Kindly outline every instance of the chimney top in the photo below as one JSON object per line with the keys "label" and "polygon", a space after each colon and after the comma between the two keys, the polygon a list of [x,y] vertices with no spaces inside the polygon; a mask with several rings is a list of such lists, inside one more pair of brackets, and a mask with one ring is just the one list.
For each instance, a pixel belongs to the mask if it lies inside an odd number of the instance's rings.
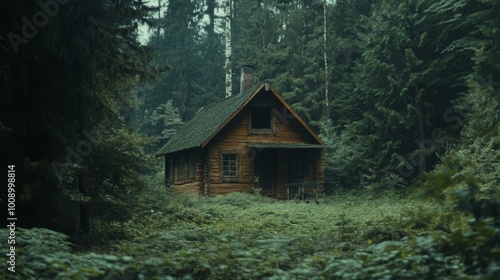
{"label": "chimney top", "polygon": [[252,86],[253,72],[253,65],[246,64],[241,66],[241,70],[240,87],[240,94],[251,87]]}

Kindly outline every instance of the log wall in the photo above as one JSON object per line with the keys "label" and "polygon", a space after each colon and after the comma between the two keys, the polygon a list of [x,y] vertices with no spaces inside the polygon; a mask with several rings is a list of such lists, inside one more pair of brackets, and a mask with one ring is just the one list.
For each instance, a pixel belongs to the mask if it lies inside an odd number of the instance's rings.
{"label": "log wall", "polygon": [[[173,171],[173,180],[169,182],[171,186],[173,186],[173,193],[189,192],[199,194],[203,194],[203,187],[204,167],[203,154],[201,153],[201,149],[196,148],[170,154],[166,158],[166,162],[170,162],[170,158],[173,159],[174,166]],[[195,178],[189,178],[189,156],[191,152],[195,153],[196,163]],[[184,179],[181,180],[179,177],[179,166],[178,164],[180,156],[184,156],[185,161],[184,168]],[[169,168],[166,163],[165,171],[166,175],[166,179],[168,179],[168,174]]]}
{"label": "log wall", "polygon": [[[316,143],[315,139],[309,133],[286,109],[272,94],[264,91],[260,93],[211,140],[208,146],[203,149],[196,148],[167,155],[166,162],[173,157],[174,167],[173,182],[169,182],[174,186],[174,193],[189,192],[212,196],[234,192],[251,192],[254,182],[254,158],[259,151],[254,149],[248,149],[247,143]],[[307,180],[320,182],[322,188],[324,183],[324,151],[315,149],[300,150],[290,149],[274,149],[274,192],[277,198],[286,198],[286,184],[289,178],[288,171],[288,161],[289,153],[300,152],[306,154],[305,163]],[[273,108],[273,127],[272,132],[255,133],[251,128],[251,106],[263,106]],[[237,182],[225,182],[220,175],[221,165],[221,153],[234,153],[238,154],[239,174]],[[194,180],[188,178],[189,151],[196,151],[196,176]],[[179,172],[178,159],[182,154],[185,158],[185,180],[179,180]],[[169,171],[166,163],[166,173]]]}
{"label": "log wall", "polygon": [[[207,148],[207,155],[209,159],[209,163],[210,195],[215,195],[228,193],[236,191],[245,192],[250,192],[254,182],[254,167],[255,151],[249,150],[247,146],[248,143],[315,143],[314,139],[308,132],[284,107],[284,106],[269,93],[270,99],[263,96],[267,92],[262,92],[261,97],[257,96],[251,103],[236,116],[216,135]],[[261,133],[253,134],[251,131],[251,106],[268,106],[273,108],[273,133]],[[275,195],[279,198],[286,198],[286,190],[285,185],[288,180],[288,150],[282,149],[275,149]],[[236,150],[239,156],[240,172],[240,178],[239,182],[223,182],[220,175],[221,163],[220,157],[221,153],[234,153]],[[313,154],[305,163],[308,171],[308,180],[319,179],[323,176],[314,170],[322,167],[322,160],[319,156],[319,151],[313,150],[318,152],[317,156]]]}

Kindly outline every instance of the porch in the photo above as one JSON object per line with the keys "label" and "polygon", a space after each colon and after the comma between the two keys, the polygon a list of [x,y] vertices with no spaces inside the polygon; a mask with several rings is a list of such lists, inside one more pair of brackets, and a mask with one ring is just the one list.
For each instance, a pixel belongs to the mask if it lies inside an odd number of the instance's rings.
{"label": "porch", "polygon": [[322,145],[295,143],[248,143],[249,151],[253,160],[253,171],[256,181],[263,195],[279,198],[297,198],[302,199],[313,196],[317,196],[322,191],[324,179],[323,154]]}

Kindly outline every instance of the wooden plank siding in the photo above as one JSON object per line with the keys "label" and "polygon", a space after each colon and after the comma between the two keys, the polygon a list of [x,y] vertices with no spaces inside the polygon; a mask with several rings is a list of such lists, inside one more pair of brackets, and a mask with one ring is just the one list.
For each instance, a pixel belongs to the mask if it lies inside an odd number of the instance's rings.
{"label": "wooden plank siding", "polygon": [[[201,195],[213,196],[236,192],[251,192],[256,175],[254,171],[256,154],[264,150],[273,152],[273,171],[274,195],[278,198],[287,198],[286,185],[292,177],[288,173],[290,155],[297,153],[304,155],[304,168],[306,180],[321,183],[320,191],[324,189],[325,176],[324,171],[324,150],[315,148],[307,149],[298,147],[292,148],[248,148],[249,143],[311,144],[316,145],[322,143],[314,134],[288,111],[286,106],[271,92],[261,91],[237,114],[212,136],[208,142],[197,147],[173,152],[166,155],[165,162],[165,179],[169,179],[169,170],[168,163],[173,160],[173,181],[169,184],[174,186],[174,193],[189,192]],[[264,107],[272,109],[272,129],[252,127],[252,107]],[[237,177],[230,173],[223,177],[221,173],[223,161],[222,154],[237,154]],[[192,151],[196,153],[196,174],[194,178],[189,178],[189,155]],[[179,167],[180,159],[183,155],[185,163],[183,167]],[[180,168],[184,168],[184,178],[179,178]],[[266,110],[261,116],[266,116]],[[227,162],[233,162],[232,157]]]}
{"label": "wooden plank siding", "polygon": [[[173,186],[173,190],[174,194],[185,192],[189,192],[197,194],[203,194],[203,175],[204,177],[203,159],[201,149],[189,149],[172,154],[166,157],[166,162],[170,162],[170,158],[173,159],[174,164],[174,168],[173,181],[169,184]],[[195,155],[195,174],[194,178],[190,178],[189,173],[189,156],[193,151]],[[178,163],[181,156],[183,156],[185,160],[184,169],[184,178],[182,181],[179,177],[179,167]],[[165,166],[165,178],[169,178],[167,163]]]}
{"label": "wooden plank siding", "polygon": [[[212,143],[207,147],[208,151],[207,155],[210,163],[210,196],[228,193],[236,191],[245,192],[250,192],[254,182],[254,162],[255,154],[252,154],[247,147],[248,143],[310,143],[314,141],[310,135],[300,123],[295,119],[289,117],[290,115],[281,103],[276,100],[255,99],[238,115],[221,130],[217,136],[212,139]],[[259,106],[268,106],[274,109],[273,118],[274,134],[251,134],[250,130],[251,114],[251,107],[256,104]],[[226,151],[230,152],[238,151],[240,168],[240,178],[239,182],[226,183],[220,180],[221,161],[220,156]],[[279,198],[286,198],[286,190],[285,185],[288,180],[288,151],[285,149],[277,149],[275,157],[276,162],[275,195]],[[314,171],[320,167],[313,167],[320,163],[321,159],[319,155],[310,159],[306,159],[307,173],[307,180],[315,181],[322,179],[321,183],[324,183],[324,175],[316,174]]]}

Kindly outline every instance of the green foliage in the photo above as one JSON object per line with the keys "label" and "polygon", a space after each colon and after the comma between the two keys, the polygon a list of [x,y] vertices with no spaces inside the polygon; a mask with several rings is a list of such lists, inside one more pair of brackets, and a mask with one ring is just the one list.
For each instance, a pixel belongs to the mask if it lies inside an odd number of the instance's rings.
{"label": "green foliage", "polygon": [[[191,119],[202,107],[223,97],[224,93],[224,75],[222,37],[217,31],[220,27],[215,12],[218,4],[212,0],[206,6],[204,1],[193,1],[173,0],[165,3],[156,27],[149,39],[148,46],[154,49],[155,58],[151,64],[155,67],[168,70],[137,88],[136,95],[141,104],[135,108],[134,117],[135,121],[134,126],[146,135],[157,136],[164,136],[157,148],[163,146],[172,135],[179,124],[178,116],[183,122]],[[158,115],[166,115],[162,122],[158,122]],[[208,21],[203,18],[206,14]]]}
{"label": "green foliage", "polygon": [[441,199],[447,198],[446,201],[451,202],[455,201],[455,192],[458,190],[466,189],[471,185],[477,186],[480,190],[480,197],[489,197],[496,192],[500,183],[500,176],[497,171],[500,167],[499,163],[500,157],[498,150],[494,148],[496,140],[493,138],[486,139],[482,138],[477,138],[468,146],[457,146],[450,150],[450,152],[444,156],[442,162],[431,172],[426,175],[426,179],[418,191],[424,192],[430,197]]}
{"label": "green foliage", "polygon": [[160,136],[161,141],[158,146],[162,146],[168,142],[173,135],[181,128],[184,123],[180,117],[178,110],[172,104],[172,100],[168,100],[167,102],[157,107],[153,112],[150,118],[151,123],[153,126],[162,128]]}
{"label": "green foliage", "polygon": [[186,195],[172,197],[158,189],[150,190],[165,199],[163,204],[151,209],[142,204],[141,209],[124,228],[129,238],[116,245],[111,254],[73,253],[65,235],[42,229],[18,230],[18,265],[20,273],[26,278],[53,279],[111,279],[115,277],[153,278],[178,277],[223,279],[286,278],[328,279],[433,278],[452,279],[472,277],[491,277],[500,271],[500,266],[490,261],[499,257],[498,238],[499,231],[498,216],[499,199],[477,201],[468,193],[462,193],[460,209],[468,213],[480,213],[469,227],[454,227],[450,224],[460,218],[456,212],[439,213],[444,209],[423,201],[363,198],[346,194],[325,199],[322,204],[268,201],[249,194],[233,194],[210,199]]}
{"label": "green foliage", "polygon": [[[361,142],[358,135],[353,134],[351,129],[347,128],[340,133],[333,128],[331,120],[322,124],[322,132],[321,137],[327,146],[325,158],[326,162],[327,186],[333,186],[334,189],[339,188],[352,188],[356,186],[360,183],[360,175],[367,163],[365,156],[368,148],[362,146]],[[332,190],[326,190],[331,192]]]}
{"label": "green foliage", "polygon": [[236,193],[231,193],[227,195],[222,196],[218,196],[206,202],[213,203],[217,205],[227,205],[234,206],[242,208],[246,208],[254,206],[258,202],[268,201],[267,197],[256,195],[251,196],[245,193],[234,192]]}
{"label": "green foliage", "polygon": [[74,1],[70,3],[50,2],[45,10],[37,1],[27,1],[21,5],[16,1],[3,1],[1,11],[9,11],[12,17],[1,17],[2,33],[0,37],[6,38],[6,32],[23,33],[23,23],[20,19],[25,17],[33,21],[33,15],[45,16],[42,26],[31,25],[34,29],[27,43],[21,44],[17,52],[7,40],[1,39],[0,53],[2,64],[2,97],[0,113],[2,148],[2,158],[15,165],[21,179],[16,190],[19,219],[27,226],[47,227],[70,233],[91,230],[90,217],[114,221],[128,218],[128,207],[141,184],[138,173],[147,173],[150,163],[150,156],[144,153],[151,141],[128,128],[130,113],[136,105],[130,90],[141,80],[150,78],[155,74],[152,68],[147,66],[152,56],[150,49],[140,44],[137,39],[138,22],[151,23],[150,16],[155,9],[142,2],[127,1]]}
{"label": "green foliage", "polygon": [[[434,170],[428,173],[420,189],[435,198],[446,198],[452,205],[455,200],[455,192],[475,185],[479,190],[477,197],[490,198],[496,191],[500,183],[500,176],[498,171],[500,167],[500,155],[499,151],[500,143],[500,120],[498,114],[500,107],[499,85],[493,78],[500,74],[498,55],[500,38],[498,34],[500,27],[493,23],[498,21],[498,17],[492,15],[500,9],[498,2],[494,4],[488,1],[480,1],[480,3],[466,3],[476,11],[467,13],[463,17],[464,24],[468,25],[474,31],[457,40],[452,44],[453,50],[458,50],[462,52],[473,50],[472,60],[474,64],[473,68],[466,81],[468,89],[461,98],[457,100],[457,108],[459,108],[459,125],[463,125],[460,141],[449,149]],[[463,41],[469,42],[464,46]]]}
{"label": "green foliage", "polygon": [[[77,222],[92,217],[92,233],[71,236],[79,245],[73,248],[65,235],[39,228],[17,230],[19,277],[28,279],[205,278],[218,279],[494,279],[500,272],[496,259],[500,259],[497,189],[500,184],[500,96],[499,92],[500,60],[500,2],[494,1],[411,0],[407,1],[338,0],[327,6],[327,49],[323,49],[323,1],[235,1],[234,62],[256,64],[255,80],[270,79],[296,111],[314,126],[320,126],[327,147],[327,182],[335,196],[321,198],[320,204],[271,200],[262,196],[238,193],[206,199],[188,194],[175,196],[163,186],[163,170],[149,176],[155,142],[128,128],[132,125],[146,135],[161,136],[162,146],[199,108],[222,97],[224,85],[222,42],[216,1],[169,1],[148,44],[158,52],[137,43],[137,22],[150,22],[153,8],[136,1],[75,1],[60,7],[59,13],[14,55],[3,32],[19,32],[19,18],[34,14],[39,8],[35,2],[6,1],[9,15],[1,17],[0,82],[0,138],[2,158],[15,163],[19,180],[16,192],[22,222],[73,232],[78,230]],[[418,174],[417,191],[408,198],[395,191]],[[168,71],[151,83],[139,84],[154,74],[150,66]],[[417,172],[405,176],[396,170],[409,161]],[[331,107],[326,108],[323,94],[328,81]],[[64,172],[57,174],[50,164],[59,161]],[[434,146],[428,151],[420,143],[431,138]],[[329,77],[325,77],[324,54],[329,59]],[[75,252],[90,248],[107,254]],[[86,154],[79,159],[72,154],[70,149]],[[443,131],[445,136],[434,139],[435,131]],[[362,186],[348,195],[341,191]],[[83,142],[93,150],[87,155]],[[457,203],[464,214],[455,211]],[[447,114],[453,108],[456,115]]]}
{"label": "green foliage", "polygon": [[[124,269],[131,263],[132,258],[123,256],[91,253],[85,254],[75,254],[71,252],[71,244],[67,241],[68,237],[60,233],[41,228],[25,229],[16,229],[16,275],[12,279],[104,279],[112,279],[123,274]],[[10,279],[13,275],[6,270],[2,270],[2,279]],[[7,237],[8,234],[6,229],[0,229],[2,235]]]}
{"label": "green foliage", "polygon": [[[129,277],[141,279],[168,278],[255,279],[259,278],[340,279],[412,279],[416,278],[437,279],[461,279],[474,278],[489,279],[500,271],[498,264],[491,261],[499,258],[499,241],[500,225],[498,221],[500,198],[475,200],[473,190],[460,193],[460,210],[475,217],[468,226],[461,222],[466,216],[424,200],[364,197],[348,194],[325,198],[321,204],[299,203],[292,201],[273,201],[249,194],[233,194],[211,198],[204,198],[191,195],[171,196],[167,190],[152,189],[145,191],[145,198],[153,194],[164,199],[162,203],[152,207],[142,202],[134,218],[123,226],[128,238],[120,242],[108,254],[84,253],[73,253],[65,235],[42,229],[20,229],[17,233],[19,274],[26,278],[51,279],[111,279],[118,277]],[[4,235],[7,229],[1,229]]]}
{"label": "green foliage", "polygon": [[[480,184],[497,184],[494,170],[498,159],[495,150],[498,145],[498,117],[499,103],[498,92],[499,58],[498,5],[495,1],[422,1],[401,2],[391,1],[337,1],[331,8],[333,23],[328,34],[332,41],[329,57],[334,61],[331,65],[333,91],[329,119],[321,120],[323,139],[332,147],[327,157],[330,185],[346,187],[359,185],[376,189],[400,184],[416,178],[422,179],[425,172],[432,170],[437,162],[453,160],[463,155],[463,160],[477,158],[477,162],[469,161],[468,165],[475,165],[485,179]],[[447,163],[448,169],[438,180],[449,178],[462,171]],[[449,145],[461,141],[460,147]],[[401,172],[408,167],[410,172]],[[469,146],[477,147],[474,152]],[[441,155],[450,152],[446,158]],[[489,164],[480,164],[484,160]],[[429,187],[429,192],[436,188]],[[322,74],[318,69],[317,76]]]}

